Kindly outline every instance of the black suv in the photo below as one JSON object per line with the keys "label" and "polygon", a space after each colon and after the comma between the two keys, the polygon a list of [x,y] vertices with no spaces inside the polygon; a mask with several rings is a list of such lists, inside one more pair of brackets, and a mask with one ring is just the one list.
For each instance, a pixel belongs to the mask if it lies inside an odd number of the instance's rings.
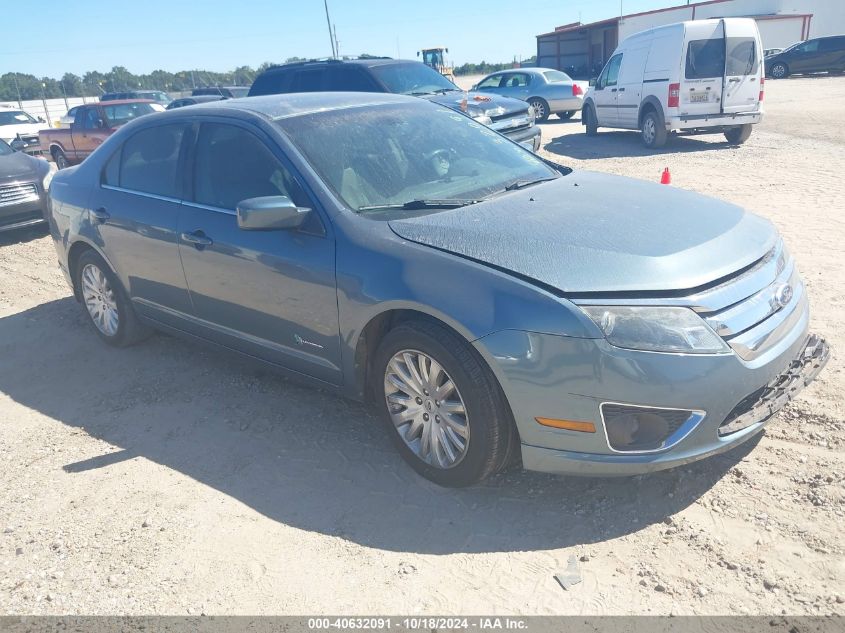
{"label": "black suv", "polygon": [[385,58],[368,58],[348,60],[318,60],[292,63],[269,68],[256,78],[249,92],[250,96],[303,92],[334,91],[394,93],[421,97],[461,112],[503,134],[512,140],[533,151],[539,150],[541,131],[534,123],[534,114],[526,102],[498,95],[464,91],[433,69],[420,62]]}
{"label": "black suv", "polygon": [[800,42],[780,52],[765,58],[765,64],[766,76],[778,79],[797,73],[832,72],[845,72],[845,36],[833,36],[812,39]]}

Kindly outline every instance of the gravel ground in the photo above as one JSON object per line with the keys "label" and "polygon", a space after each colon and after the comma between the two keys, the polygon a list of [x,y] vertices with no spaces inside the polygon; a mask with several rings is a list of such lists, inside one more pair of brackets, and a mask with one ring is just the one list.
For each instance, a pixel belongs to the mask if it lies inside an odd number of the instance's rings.
{"label": "gravel ground", "polygon": [[[300,614],[304,613],[579,614],[800,614],[845,613],[843,364],[836,355],[818,381],[772,422],[758,440],[709,461],[646,477],[608,480],[568,479],[528,473],[508,473],[469,490],[442,490],[415,476],[399,459],[365,407],[293,384],[237,358],[161,335],[129,350],[112,350],[100,343],[86,325],[60,274],[50,240],[38,231],[0,237],[0,482],[0,614]],[[845,281],[842,264],[845,134],[840,118],[845,78],[820,77],[767,83],[767,117],[744,147],[730,148],[718,137],[677,138],[661,153],[644,152],[634,132],[608,132],[587,140],[578,120],[544,124],[544,152],[568,165],[656,180],[668,165],[675,185],[730,200],[773,220],[781,229],[804,274],[813,303],[812,326],[839,350],[845,349]],[[554,580],[574,555],[583,581],[566,592]]]}

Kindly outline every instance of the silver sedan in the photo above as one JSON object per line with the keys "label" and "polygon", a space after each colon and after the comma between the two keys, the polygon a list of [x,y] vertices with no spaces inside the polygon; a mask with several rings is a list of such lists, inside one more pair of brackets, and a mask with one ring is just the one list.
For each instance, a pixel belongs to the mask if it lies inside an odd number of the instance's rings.
{"label": "silver sedan", "polygon": [[473,89],[478,91],[498,94],[527,101],[535,110],[536,120],[545,122],[551,114],[557,114],[560,119],[567,119],[582,109],[584,87],[563,72],[548,68],[520,68],[492,73],[481,80]]}

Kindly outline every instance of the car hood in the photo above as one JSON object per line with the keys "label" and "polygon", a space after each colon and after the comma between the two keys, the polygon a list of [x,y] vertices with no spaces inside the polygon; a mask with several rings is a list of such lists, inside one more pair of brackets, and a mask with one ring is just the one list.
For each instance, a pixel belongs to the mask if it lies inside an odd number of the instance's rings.
{"label": "car hood", "polygon": [[37,159],[31,157],[21,152],[15,152],[8,155],[0,156],[0,184],[3,184],[25,178],[30,179],[36,179],[38,174],[37,165]]}
{"label": "car hood", "polygon": [[[423,98],[455,110],[463,111],[462,103],[466,95],[467,103],[467,112],[472,116],[486,115],[493,116],[502,116],[520,113],[528,109],[528,104],[520,100],[487,93],[454,91],[440,94],[423,95]],[[495,111],[488,114],[491,110]]]}
{"label": "car hood", "polygon": [[482,203],[414,218],[390,221],[389,227],[402,238],[475,260],[535,281],[564,293],[686,290],[710,283],[761,259],[774,245],[779,236],[771,223],[736,206],[683,190],[622,177],[578,171],[549,183],[528,187]]}
{"label": "car hood", "polygon": [[14,139],[19,134],[27,136],[34,135],[38,135],[38,131],[47,127],[45,124],[37,123],[27,123],[25,124],[18,124],[4,125],[0,126],[0,138],[5,139]]}

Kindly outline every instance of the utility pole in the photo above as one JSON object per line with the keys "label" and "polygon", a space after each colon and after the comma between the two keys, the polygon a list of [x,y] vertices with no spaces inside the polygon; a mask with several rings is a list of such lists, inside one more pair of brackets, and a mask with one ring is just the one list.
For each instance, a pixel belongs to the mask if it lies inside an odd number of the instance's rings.
{"label": "utility pole", "polygon": [[21,96],[17,80],[17,74],[16,71],[13,75],[16,91],[18,98],[19,109],[23,109]]}
{"label": "utility pole", "polygon": [[340,55],[339,48],[339,43],[337,39],[336,28],[336,24],[333,24],[333,34],[335,49],[335,54],[339,59]]}
{"label": "utility pole", "polygon": [[335,41],[335,35],[333,35],[331,20],[330,20],[328,7],[327,0],[324,0],[324,5],[326,14],[328,31],[329,31],[330,40],[332,52],[332,57],[337,58],[336,44]]}

